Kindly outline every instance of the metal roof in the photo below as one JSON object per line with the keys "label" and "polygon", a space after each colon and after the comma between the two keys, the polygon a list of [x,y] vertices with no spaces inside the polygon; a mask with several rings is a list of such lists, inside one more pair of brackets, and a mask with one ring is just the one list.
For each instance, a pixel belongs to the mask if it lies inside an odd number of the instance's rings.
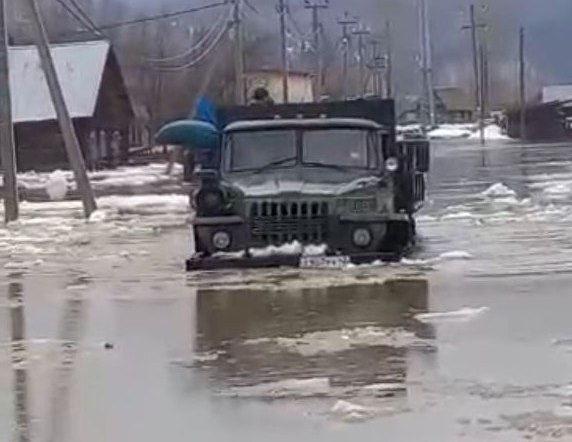
{"label": "metal roof", "polygon": [[[106,41],[93,41],[91,42],[71,43],[51,46],[51,51],[62,89],[65,101],[72,118],[90,117],[94,114],[107,58],[110,50],[110,43]],[[51,120],[56,119],[56,115],[37,50],[35,46],[17,46],[9,48],[9,72],[13,119],[14,123]]]}
{"label": "metal roof", "polygon": [[230,124],[225,128],[225,132],[251,130],[275,129],[290,128],[345,128],[368,129],[378,130],[384,127],[370,120],[353,118],[338,118],[282,119],[277,118],[270,120],[258,120],[238,121]]}

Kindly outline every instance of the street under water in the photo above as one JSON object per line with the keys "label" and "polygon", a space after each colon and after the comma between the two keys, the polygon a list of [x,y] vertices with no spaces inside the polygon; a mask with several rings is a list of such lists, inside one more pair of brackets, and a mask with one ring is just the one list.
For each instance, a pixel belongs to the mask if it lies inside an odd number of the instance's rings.
{"label": "street under water", "polygon": [[183,263],[190,251],[188,197],[168,194],[158,183],[153,195],[107,195],[100,200],[101,211],[86,224],[78,202],[24,203],[21,222],[0,229],[0,441],[98,442],[213,441],[424,441],[572,441],[572,320],[572,145],[523,145],[501,140],[482,148],[476,141],[434,142],[428,204],[419,217],[419,250],[399,264],[331,270],[226,271],[185,274]]}

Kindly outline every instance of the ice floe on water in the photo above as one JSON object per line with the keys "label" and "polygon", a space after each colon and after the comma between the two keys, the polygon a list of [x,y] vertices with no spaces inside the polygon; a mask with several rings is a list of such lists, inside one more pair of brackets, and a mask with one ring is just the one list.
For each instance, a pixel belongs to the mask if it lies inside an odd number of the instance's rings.
{"label": "ice floe on water", "polygon": [[405,384],[397,382],[393,383],[362,385],[341,385],[332,382],[329,377],[315,377],[313,378],[288,378],[277,381],[259,383],[252,385],[225,388],[218,393],[222,396],[245,399],[258,399],[267,400],[290,399],[345,398],[375,398],[379,399],[393,397],[405,394],[408,388]]}
{"label": "ice floe on water", "polygon": [[285,337],[254,339],[244,342],[248,345],[271,344],[287,352],[296,353],[306,357],[324,354],[336,353],[362,347],[386,346],[391,347],[406,347],[419,341],[415,334],[402,328],[386,328],[370,326],[360,328],[313,332],[297,337]]}
{"label": "ice floe on water", "polygon": [[481,193],[485,197],[492,198],[496,198],[517,197],[517,192],[510,188],[503,183],[499,182],[492,185]]}
{"label": "ice floe on water", "polygon": [[45,190],[49,197],[53,201],[59,201],[64,200],[68,192],[68,183],[64,172],[60,170],[56,170],[49,175],[46,182]]}
{"label": "ice floe on water", "polygon": [[373,419],[378,416],[379,410],[373,407],[365,406],[342,400],[338,400],[330,410],[329,414],[333,417],[348,423],[356,423],[365,422]]}
{"label": "ice floe on water", "polygon": [[449,323],[464,322],[468,322],[475,319],[489,311],[489,307],[480,307],[474,308],[466,307],[455,311],[441,312],[423,313],[415,315],[416,319],[421,322],[431,324]]}

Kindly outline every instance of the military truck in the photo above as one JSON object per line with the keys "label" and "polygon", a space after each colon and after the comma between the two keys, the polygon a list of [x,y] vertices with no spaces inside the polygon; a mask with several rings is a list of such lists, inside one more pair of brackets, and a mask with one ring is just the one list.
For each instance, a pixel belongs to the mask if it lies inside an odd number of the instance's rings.
{"label": "military truck", "polygon": [[425,138],[396,141],[394,104],[393,100],[357,100],[341,102],[234,107],[219,109],[222,133],[214,168],[197,170],[200,185],[190,198],[196,214],[193,221],[194,254],[187,262],[187,270],[287,266],[341,266],[351,263],[365,263],[377,260],[399,260],[415,242],[415,212],[419,210],[425,199],[425,176],[429,169],[429,143]]}

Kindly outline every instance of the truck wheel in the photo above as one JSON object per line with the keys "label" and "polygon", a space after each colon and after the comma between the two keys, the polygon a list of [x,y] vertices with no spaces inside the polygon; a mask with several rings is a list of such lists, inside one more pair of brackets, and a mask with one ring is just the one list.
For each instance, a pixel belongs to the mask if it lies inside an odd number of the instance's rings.
{"label": "truck wheel", "polygon": [[382,251],[393,253],[400,255],[408,249],[413,243],[415,235],[415,225],[413,221],[402,221],[398,222],[388,222],[387,231],[384,242],[382,246]]}

